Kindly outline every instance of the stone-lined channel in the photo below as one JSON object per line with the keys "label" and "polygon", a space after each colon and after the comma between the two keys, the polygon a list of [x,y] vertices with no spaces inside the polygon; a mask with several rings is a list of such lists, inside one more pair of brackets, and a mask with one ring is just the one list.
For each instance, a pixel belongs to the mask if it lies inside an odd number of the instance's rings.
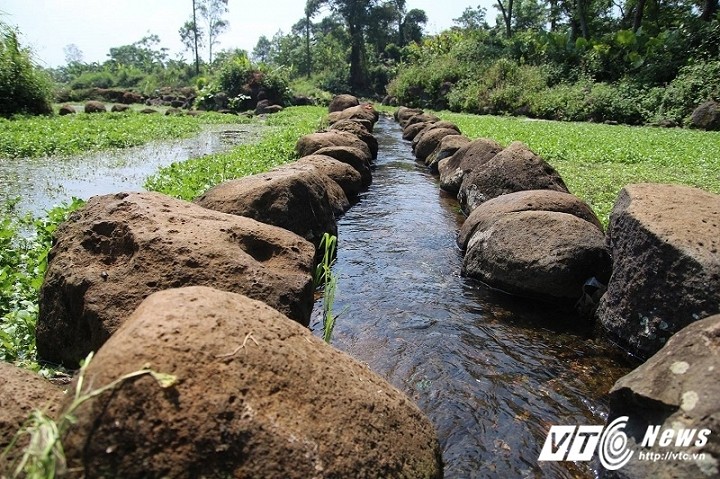
{"label": "stone-lined channel", "polygon": [[[604,395],[615,381],[632,369],[605,344],[597,340],[573,318],[551,308],[508,297],[460,276],[462,257],[454,242],[462,220],[456,200],[439,191],[437,180],[416,165],[408,142],[402,141],[400,127],[383,117],[374,129],[381,148],[371,187],[339,221],[339,252],[334,270],[339,279],[334,310],[342,313],[336,325],[332,344],[364,363],[414,399],[435,424],[443,451],[446,478],[514,477],[594,477],[593,464],[571,463],[538,463],[537,458],[551,424],[604,424],[606,412]],[[320,305],[313,315],[313,330],[320,335]]]}

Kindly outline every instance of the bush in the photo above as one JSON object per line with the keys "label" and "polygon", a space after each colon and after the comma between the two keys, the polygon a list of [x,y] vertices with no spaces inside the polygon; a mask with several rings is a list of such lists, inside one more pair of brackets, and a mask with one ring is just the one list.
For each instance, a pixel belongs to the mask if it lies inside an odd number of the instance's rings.
{"label": "bush", "polygon": [[20,47],[18,39],[18,32],[1,23],[0,24],[0,116],[8,117],[17,114],[52,114],[51,101],[51,93],[52,89],[49,76],[33,64],[29,50]]}
{"label": "bush", "polygon": [[109,88],[113,87],[115,83],[112,75],[106,71],[97,71],[95,72],[85,72],[72,81],[70,83],[70,88],[74,90],[78,90],[94,88]]}
{"label": "bush", "polygon": [[710,99],[720,101],[720,60],[719,60],[685,66],[681,69],[678,75],[665,89],[662,99],[657,109],[656,120],[669,120],[681,125],[699,104]]}

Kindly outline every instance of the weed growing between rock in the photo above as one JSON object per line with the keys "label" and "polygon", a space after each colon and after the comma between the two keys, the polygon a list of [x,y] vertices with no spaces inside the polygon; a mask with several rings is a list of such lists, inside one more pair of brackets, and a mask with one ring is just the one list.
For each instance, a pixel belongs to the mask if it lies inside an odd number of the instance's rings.
{"label": "weed growing between rock", "polygon": [[333,315],[333,308],[337,283],[337,276],[332,272],[332,268],[335,262],[337,241],[336,236],[325,233],[320,244],[320,249],[323,250],[323,260],[317,265],[314,277],[314,283],[316,287],[323,286],[323,339],[326,343],[330,343],[337,316]]}
{"label": "weed growing between rock", "polygon": [[58,420],[54,420],[41,410],[34,410],[27,422],[18,432],[0,457],[4,460],[7,455],[17,444],[19,439],[24,436],[28,436],[29,443],[11,473],[11,478],[40,479],[53,479],[57,475],[66,473],[66,459],[62,441],[62,437],[75,422],[75,415],[79,407],[86,402],[114,388],[129,379],[145,375],[151,375],[161,388],[169,388],[176,384],[177,378],[173,375],[157,372],[146,366],[142,369],[126,374],[106,385],[100,388],[84,391],[85,374],[93,356],[92,351],[84,361],[79,373],[76,383],[72,402]]}

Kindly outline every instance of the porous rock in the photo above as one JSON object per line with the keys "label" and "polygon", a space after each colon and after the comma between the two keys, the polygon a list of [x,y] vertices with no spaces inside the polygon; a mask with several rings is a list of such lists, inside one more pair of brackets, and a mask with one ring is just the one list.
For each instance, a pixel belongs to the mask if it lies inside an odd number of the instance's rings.
{"label": "porous rock", "polygon": [[[610,392],[610,410],[607,423],[627,416],[625,429],[627,449],[633,454],[628,463],[616,471],[606,471],[602,477],[632,479],[653,477],[658,479],[720,477],[720,443],[717,439],[717,432],[720,428],[720,384],[716,379],[720,366],[720,314],[696,322],[680,330],[654,355],[643,364],[617,381]],[[656,434],[653,444],[642,445],[649,429]],[[659,461],[643,460],[640,454],[662,457],[669,457]],[[669,444],[663,445],[661,439],[665,434],[670,438]],[[703,445],[700,436],[702,430],[707,441]],[[685,437],[686,441],[678,443],[678,437]],[[683,460],[685,453],[690,459]]]}
{"label": "porous rock", "polygon": [[440,118],[433,114],[421,113],[423,114],[417,114],[409,118],[403,123],[400,124],[404,129],[413,124],[418,123],[426,122],[430,123],[434,123],[440,121]]}
{"label": "porous rock", "polygon": [[468,174],[476,168],[485,164],[503,149],[501,145],[492,140],[484,138],[479,138],[458,149],[453,155],[438,162],[438,169],[440,176],[440,187],[444,190],[454,195],[457,195],[463,180]]}
{"label": "porous rock", "polygon": [[346,94],[335,95],[331,101],[328,108],[329,113],[336,112],[345,110],[345,109],[360,105],[358,98],[352,95]]}
{"label": "porous rock", "polygon": [[230,214],[249,217],[261,222],[281,227],[297,234],[318,246],[325,232],[337,236],[337,225],[332,201],[328,193],[325,181],[315,172],[307,170],[287,169],[277,169],[270,172],[245,177],[224,182],[212,188],[194,201],[205,208]]}
{"label": "porous rock", "polygon": [[371,163],[371,156],[366,154],[359,149],[351,147],[339,147],[333,146],[319,149],[313,154],[328,156],[351,166],[360,173],[363,186],[365,187],[371,184],[372,180]]}
{"label": "porous rock", "polygon": [[481,281],[492,287],[512,294],[562,304],[573,305],[583,296],[583,286],[587,280],[594,277],[605,285],[610,275],[611,261],[603,233],[594,224],[567,213],[544,211],[520,211],[496,216],[492,220],[479,224],[469,241],[462,268],[463,274]]}
{"label": "porous rock", "polygon": [[375,158],[371,152],[367,144],[356,136],[348,132],[335,130],[329,131],[313,133],[305,135],[298,139],[295,149],[298,157],[308,156],[325,147],[334,146],[344,146],[357,148],[364,152],[371,158]]}
{"label": "porous rock", "polygon": [[339,161],[329,156],[314,154],[300,159],[293,164],[304,165],[311,165],[315,167],[322,173],[326,175],[333,181],[339,185],[348,199],[353,199],[363,190],[363,183],[360,173],[349,164]]}
{"label": "porous rock", "polygon": [[379,147],[377,139],[373,136],[365,126],[359,122],[354,120],[342,120],[332,124],[329,128],[330,131],[335,130],[347,132],[353,134],[365,143],[368,147],[373,158],[377,157]]}
{"label": "porous rock", "polygon": [[425,161],[430,171],[435,174],[439,174],[439,162],[452,156],[461,148],[470,143],[470,140],[466,137],[462,135],[450,135],[444,137],[429,156],[427,157]]}
{"label": "porous rock", "polygon": [[402,140],[413,141],[415,137],[432,123],[428,122],[421,122],[419,123],[415,123],[410,125],[403,129],[402,136]]}
{"label": "porous rock", "polygon": [[500,215],[522,211],[553,211],[573,215],[594,225],[602,232],[602,225],[593,211],[586,203],[572,194],[551,190],[528,190],[502,195],[483,203],[475,209],[471,213],[465,220],[458,235],[457,244],[461,250],[465,250],[471,237],[479,226],[494,220]]}
{"label": "porous rock", "polygon": [[291,171],[307,172],[313,174],[321,181],[330,205],[335,216],[339,216],[350,208],[350,201],[340,185],[321,170],[318,166],[308,163],[299,163],[296,161],[273,168],[270,172],[293,172]]}
{"label": "porous rock", "polygon": [[130,479],[152,477],[192,478],[197,477],[316,478],[320,477],[438,479],[442,477],[440,450],[434,428],[410,400],[362,364],[330,346],[267,305],[236,294],[198,287],[161,291],[146,299],[111,340],[100,350],[85,375],[92,384],[101,385],[150,364],[155,371],[174,376],[175,383],[164,389],[149,374],[124,383],[110,392],[86,402],[77,412],[77,423],[63,439],[70,467],[82,468],[86,478],[120,476]]}
{"label": "porous rock", "polygon": [[394,113],[394,119],[399,122],[402,126],[405,121],[411,117],[415,115],[424,113],[423,109],[415,108],[409,108],[404,106],[400,106]]}
{"label": "porous rock", "polygon": [[111,112],[124,112],[130,110],[129,106],[125,104],[114,104],[111,109]]}
{"label": "porous rock", "polygon": [[720,104],[714,101],[708,101],[699,105],[692,113],[690,119],[690,124],[692,127],[711,131],[720,131]]}
{"label": "porous rock", "polygon": [[427,158],[435,149],[443,138],[450,135],[458,135],[457,130],[446,128],[432,128],[423,133],[414,150],[415,155],[418,161],[424,162]]}
{"label": "porous rock", "polygon": [[92,100],[94,101],[89,101],[85,103],[84,108],[84,113],[105,113],[107,110],[105,105],[101,102]]}
{"label": "porous rock", "polygon": [[[55,418],[64,398],[63,390],[37,374],[25,369],[22,369],[4,361],[0,361],[0,415],[0,454],[6,451],[7,446],[12,442],[18,432],[26,423],[33,410],[43,411],[52,418]],[[12,467],[22,456],[23,451],[27,444],[27,437],[25,436],[9,450],[7,456],[0,458],[0,477],[11,477]]]}
{"label": "porous rock", "polygon": [[717,313],[720,309],[720,196],[687,186],[655,184],[633,184],[625,187],[620,193],[611,214],[607,233],[614,263],[614,270],[607,291],[599,304],[598,317],[605,331],[622,346],[637,356],[645,358],[657,352],[671,335],[698,319]]}
{"label": "porous rock", "polygon": [[417,147],[420,141],[423,139],[424,135],[436,129],[449,129],[454,131],[453,135],[454,134],[460,134],[459,128],[451,122],[445,121],[440,121],[432,123],[426,123],[426,127],[416,134],[411,143],[412,151],[416,154]]}
{"label": "porous rock", "polygon": [[[341,111],[333,112],[328,115],[328,123],[332,124],[342,120],[359,120],[368,121],[372,124],[376,123],[379,118],[379,114],[375,109],[373,105],[368,103],[364,103],[359,105],[351,107]],[[372,132],[372,126],[368,131]]]}
{"label": "porous rock", "polygon": [[302,324],[308,325],[313,303],[311,275],[315,250],[311,244],[291,232],[253,220],[208,210],[196,205],[159,194],[145,192],[94,197],[58,228],[54,245],[50,252],[48,269],[40,293],[40,308],[36,337],[39,356],[43,359],[73,367],[91,351],[97,350],[145,297],[158,290],[188,285],[212,285],[217,288],[241,293],[267,302]]}
{"label": "porous rock", "polygon": [[568,192],[564,182],[556,170],[521,142],[513,142],[512,144],[483,164],[474,168],[471,172],[464,177],[458,193],[458,200],[467,215],[480,204],[498,196],[518,191],[548,189],[557,191]]}
{"label": "porous rock", "polygon": [[61,116],[69,115],[74,114],[76,113],[76,109],[71,105],[67,104],[63,104],[65,105],[60,106],[58,113]]}

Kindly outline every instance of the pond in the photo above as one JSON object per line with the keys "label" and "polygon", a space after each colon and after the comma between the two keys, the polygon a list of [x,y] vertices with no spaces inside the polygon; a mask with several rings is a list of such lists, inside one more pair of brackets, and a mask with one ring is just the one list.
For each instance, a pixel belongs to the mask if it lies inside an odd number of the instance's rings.
{"label": "pond", "polygon": [[[338,260],[333,270],[339,279],[334,310],[339,313],[331,344],[363,362],[413,399],[436,426],[443,451],[446,478],[519,477],[595,477],[592,464],[554,462],[538,463],[537,459],[551,425],[604,424],[607,410],[604,395],[616,380],[631,370],[622,355],[600,340],[579,319],[546,306],[504,296],[460,275],[462,256],[454,241],[462,220],[456,200],[440,192],[437,179],[416,166],[409,143],[401,140],[401,128],[384,118],[375,127],[380,150],[372,186],[339,221]],[[318,302],[313,318],[314,333],[321,335],[321,306]]]}
{"label": "pond", "polygon": [[86,199],[92,196],[125,191],[141,191],[147,177],[156,172],[160,167],[191,158],[230,150],[238,144],[256,141],[260,131],[268,127],[262,125],[247,124],[209,125],[201,133],[193,138],[173,141],[157,141],[138,147],[103,151],[68,157],[18,158],[0,158],[0,203],[20,197],[18,208],[20,212],[29,212],[39,216],[52,207],[76,197]]}

